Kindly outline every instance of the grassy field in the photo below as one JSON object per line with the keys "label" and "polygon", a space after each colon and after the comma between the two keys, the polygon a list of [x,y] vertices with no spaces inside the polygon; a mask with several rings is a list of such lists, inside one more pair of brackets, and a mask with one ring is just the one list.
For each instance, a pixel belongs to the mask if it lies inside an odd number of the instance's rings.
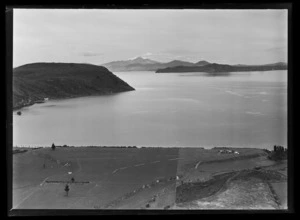
{"label": "grassy field", "polygon": [[[144,148],[140,149],[136,148],[131,149],[125,148],[74,148],[56,148],[55,152],[48,148],[43,148],[13,155],[13,208],[40,208],[45,209],[50,208],[54,209],[75,208],[119,208],[115,205],[130,198],[134,195],[142,192],[150,195],[142,197],[151,199],[152,193],[173,183],[174,184],[177,168],[177,161],[173,159],[178,157],[178,149],[154,149]],[[68,196],[65,196],[64,188],[66,183],[71,180],[73,176],[76,183],[70,183],[70,191]],[[160,204],[161,208],[165,208],[166,204]],[[144,190],[137,192],[141,188]],[[147,184],[147,188],[143,188]]]}
{"label": "grassy field", "polygon": [[[113,148],[91,147],[57,147],[54,151],[49,147],[46,148],[32,149],[28,148],[20,149],[13,154],[13,208],[18,209],[188,209],[248,209],[281,209],[287,207],[286,170],[286,161],[276,162],[269,160],[266,152],[260,149],[234,149],[240,154],[221,154],[218,149],[182,148]],[[64,190],[66,183],[71,188],[67,196]],[[75,181],[71,181],[72,176]]]}

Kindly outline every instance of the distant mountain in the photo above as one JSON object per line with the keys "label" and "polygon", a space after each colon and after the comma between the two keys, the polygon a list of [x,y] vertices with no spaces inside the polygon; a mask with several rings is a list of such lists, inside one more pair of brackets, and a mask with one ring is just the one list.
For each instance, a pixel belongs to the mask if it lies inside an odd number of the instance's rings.
{"label": "distant mountain", "polygon": [[185,61],[178,60],[174,60],[170,62],[165,63],[154,61],[149,59],[145,59],[141,57],[137,57],[137,58],[131,60],[121,61],[115,61],[103,64],[102,65],[109,69],[111,71],[155,71],[159,69],[170,67],[183,66],[187,66],[204,65],[205,63],[206,62],[206,64],[210,64],[206,61],[201,61],[199,61],[204,63],[198,64],[197,64]]}
{"label": "distant mountain", "polygon": [[283,66],[287,67],[287,63],[283,62],[278,62],[276,63],[266,64],[263,66]]}
{"label": "distant mountain", "polygon": [[286,66],[287,68],[287,63],[283,62],[278,62],[274,63],[267,64],[257,65],[249,65],[243,64],[231,65],[234,66],[242,66],[246,67],[251,66]]}
{"label": "distant mountain", "polygon": [[286,70],[287,68],[287,64],[285,63],[279,62],[281,63],[277,63],[262,65],[230,65],[213,63],[202,66],[184,66],[170,67],[162,69],[158,69],[155,73],[163,73],[182,72],[206,72],[210,73],[227,72],[235,72],[256,71],[261,71],[282,70]]}
{"label": "distant mountain", "polygon": [[162,65],[166,68],[169,67],[184,66],[194,66],[195,64],[190,62],[177,60],[173,60],[173,61],[166,63],[165,63]]}
{"label": "distant mountain", "polygon": [[203,66],[209,64],[210,64],[210,63],[204,60],[202,60],[196,63],[194,64],[198,66]]}
{"label": "distant mountain", "polygon": [[141,57],[137,57],[137,58],[129,60],[129,62],[131,62],[133,64],[155,64],[159,63],[159,62],[148,59],[145,59]]}
{"label": "distant mountain", "polygon": [[115,61],[103,64],[101,65],[112,71],[154,71],[158,69],[159,68],[164,68],[162,67],[160,62],[154,61],[149,59],[145,59],[141,57],[137,57],[137,58],[129,60],[121,61]]}
{"label": "distant mountain", "polygon": [[28,64],[13,69],[13,109],[17,109],[26,106],[31,105],[38,102],[42,102],[45,98],[54,99],[58,99],[94,95],[99,95],[115,93],[134,90],[133,88],[104,67],[88,64],[60,63],[34,63]]}
{"label": "distant mountain", "polygon": [[246,65],[242,64],[232,65],[212,63],[204,60],[194,63],[185,61],[177,60],[172,60],[174,61],[164,63],[140,57],[130,60],[120,61],[115,61],[103,64],[101,64],[111,71],[156,71],[157,73],[166,72],[226,72],[249,71],[265,71],[283,69],[287,69],[287,64],[283,62],[279,62],[275,63],[260,65]]}

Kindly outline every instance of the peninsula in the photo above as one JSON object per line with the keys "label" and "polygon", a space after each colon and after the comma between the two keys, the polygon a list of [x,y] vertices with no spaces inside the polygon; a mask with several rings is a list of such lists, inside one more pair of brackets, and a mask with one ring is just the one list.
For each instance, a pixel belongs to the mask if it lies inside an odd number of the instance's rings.
{"label": "peninsula", "polygon": [[13,110],[19,109],[23,107],[42,102],[49,99],[62,99],[66,98],[87,96],[94,95],[100,95],[116,93],[135,90],[129,85],[104,67],[95,65],[87,64],[63,63],[31,63],[13,69]]}

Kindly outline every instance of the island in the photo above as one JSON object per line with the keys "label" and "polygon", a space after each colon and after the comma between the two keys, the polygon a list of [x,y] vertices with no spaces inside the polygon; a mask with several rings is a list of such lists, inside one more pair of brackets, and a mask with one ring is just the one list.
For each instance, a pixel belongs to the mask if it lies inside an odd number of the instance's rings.
{"label": "island", "polygon": [[135,90],[135,89],[119,78],[111,72],[105,67],[89,64],[65,63],[31,63],[13,69],[13,111],[23,107],[32,105],[36,103],[42,103],[50,99],[61,99],[94,95],[103,95]]}
{"label": "island", "polygon": [[287,64],[282,62],[277,63],[261,65],[232,65],[213,63],[200,66],[183,66],[169,67],[157,70],[156,73],[170,73],[195,72],[205,72],[210,73],[231,72],[239,72],[258,71],[262,71],[283,70],[287,70]]}

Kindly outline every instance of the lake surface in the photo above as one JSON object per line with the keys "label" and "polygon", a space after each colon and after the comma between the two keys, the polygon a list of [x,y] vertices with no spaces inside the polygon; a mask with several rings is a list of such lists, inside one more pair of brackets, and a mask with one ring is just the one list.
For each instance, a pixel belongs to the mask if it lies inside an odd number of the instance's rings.
{"label": "lake surface", "polygon": [[60,145],[64,144],[77,146],[98,145],[117,145],[160,146],[164,147],[177,146],[204,147],[225,146],[271,148],[276,144],[287,147],[287,71],[270,71],[266,72],[248,72],[224,74],[210,76],[205,73],[164,73],[156,74],[152,72],[124,72],[114,73],[137,90],[110,95],[78,98],[63,100],[54,100],[24,108],[20,117],[13,112],[13,146],[49,146],[53,143]]}

